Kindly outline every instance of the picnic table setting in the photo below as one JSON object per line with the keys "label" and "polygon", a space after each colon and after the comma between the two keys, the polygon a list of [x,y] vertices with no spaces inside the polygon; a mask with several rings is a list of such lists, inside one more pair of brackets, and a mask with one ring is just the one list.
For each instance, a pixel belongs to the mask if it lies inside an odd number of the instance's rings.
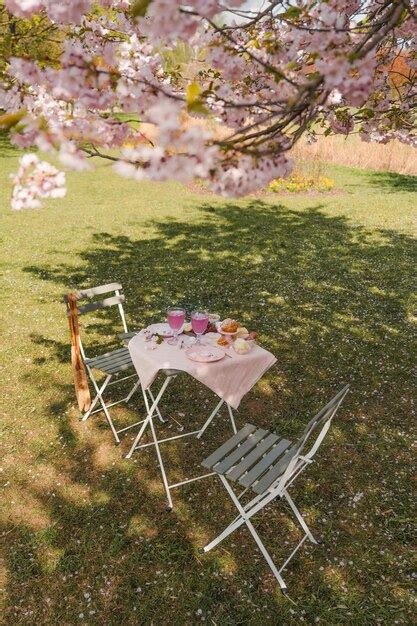
{"label": "picnic table setting", "polygon": [[190,324],[185,322],[185,310],[176,308],[168,311],[168,323],[153,324],[141,331],[129,341],[128,347],[133,363],[144,388],[150,387],[159,371],[172,369],[186,372],[211,390],[230,407],[237,409],[243,396],[254,386],[259,379],[277,360],[274,356],[256,343],[256,333],[250,333],[234,320],[219,321],[221,316],[200,311],[192,311]]}
{"label": "picnic table setting", "polygon": [[[318,543],[288,492],[292,483],[310,464],[330,426],[333,418],[349,389],[347,384],[309,421],[300,437],[294,442],[245,421],[237,427],[234,412],[238,409],[243,397],[250,392],[262,376],[277,363],[277,358],[260,344],[258,333],[231,317],[221,317],[219,313],[199,308],[189,310],[179,305],[169,306],[159,320],[135,331],[129,331],[123,306],[125,299],[121,283],[111,283],[70,293],[65,297],[72,341],[72,360],[76,394],[83,421],[103,411],[117,444],[121,443],[120,436],[138,429],[125,458],[139,461],[142,448],[154,447],[169,511],[174,509],[171,491],[187,484],[215,476],[219,478],[237,509],[238,515],[219,536],[202,548],[207,553],[245,523],[284,593],[288,591],[281,573],[306,540]],[[164,463],[167,452],[163,444],[187,437],[201,439],[211,423],[217,419],[223,406],[227,409],[232,432],[231,437],[201,461],[203,474],[170,484]],[[161,403],[169,385],[175,385],[177,377],[189,375],[212,392],[216,399],[209,415],[203,415],[198,429],[167,437],[159,434],[160,426],[168,421]],[[283,565],[278,569],[249,519],[275,499],[286,501],[301,527],[303,536]],[[118,308],[123,329],[117,336],[123,347],[89,358],[80,337],[78,316],[95,311],[101,311],[114,306]],[[118,430],[109,409],[118,404],[127,403],[141,391],[146,416]],[[129,393],[120,400],[107,402],[108,387],[127,380],[134,382]],[[96,393],[94,400],[90,399],[88,378]],[[99,300],[95,298],[110,292],[115,295]],[[90,301],[86,305],[78,302],[86,298]],[[163,382],[155,392],[162,376]]]}

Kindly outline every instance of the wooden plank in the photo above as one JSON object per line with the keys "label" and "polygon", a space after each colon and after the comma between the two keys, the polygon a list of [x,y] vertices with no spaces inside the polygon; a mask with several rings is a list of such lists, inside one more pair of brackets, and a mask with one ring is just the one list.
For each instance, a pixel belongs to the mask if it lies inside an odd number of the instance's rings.
{"label": "wooden plank", "polygon": [[220,474],[224,474],[228,470],[234,465],[256,446],[269,432],[265,430],[259,429],[254,433],[250,434],[247,439],[220,462],[213,467],[214,471]]}
{"label": "wooden plank", "polygon": [[[103,285],[96,287],[80,290],[73,290],[78,299],[86,298],[90,298],[97,295],[101,295],[107,293],[118,290],[119,291],[123,289],[122,285],[119,283],[112,283]],[[68,294],[63,295],[64,303],[68,303]]]}
{"label": "wooden plank", "polygon": [[280,455],[291,445],[290,441],[285,439],[281,439],[276,446],[273,447],[271,451],[267,454],[246,474],[241,477],[238,482],[243,486],[248,487],[254,483],[264,472],[266,472],[273,462],[277,460]]}
{"label": "wooden plank", "polygon": [[119,360],[116,362],[106,362],[108,363],[98,365],[89,363],[89,367],[103,372],[110,373],[116,373],[125,369],[133,367],[133,362],[129,359],[125,359],[123,360]]}
{"label": "wooden plank", "polygon": [[103,360],[97,361],[93,359],[92,361],[87,363],[91,369],[92,368],[99,369],[105,371],[110,368],[114,370],[123,365],[128,364],[134,365],[129,354],[125,354],[116,358],[110,358]]}
{"label": "wooden plank", "polygon": [[238,464],[226,473],[226,477],[231,480],[236,480],[252,467],[279,439],[277,435],[271,433],[259,443],[252,452],[251,452]]}
{"label": "wooden plank", "polygon": [[267,490],[273,483],[276,480],[283,474],[287,467],[290,462],[296,453],[297,449],[297,445],[293,445],[285,454],[276,464],[272,466],[268,472],[262,476],[262,477],[256,484],[252,485],[252,488],[255,493],[260,494]]}
{"label": "wooden plank", "polygon": [[234,435],[214,452],[202,462],[203,467],[208,468],[208,469],[221,460],[225,456],[243,440],[247,438],[248,435],[256,430],[256,427],[250,424],[245,424],[245,426]]}
{"label": "wooden plank", "polygon": [[124,347],[99,355],[95,357],[85,359],[88,364],[92,362],[101,364],[102,362],[111,361],[112,359],[122,357],[129,354],[128,348]]}
{"label": "wooden plank", "polygon": [[78,307],[78,312],[80,315],[96,310],[107,308],[125,302],[125,298],[124,294],[119,296],[114,296],[110,298],[107,298],[103,300],[92,302]]}
{"label": "wooden plank", "polygon": [[125,369],[134,367],[133,366],[133,362],[130,360],[126,360],[122,361],[118,361],[118,362],[113,364],[103,365],[95,369],[100,369],[101,371],[105,371],[111,373],[116,373]]}
{"label": "wooden plank", "polygon": [[95,296],[100,295],[114,291],[119,291],[123,289],[122,284],[116,282],[91,288],[78,290],[77,294],[80,294],[80,299],[85,297],[90,298]]}

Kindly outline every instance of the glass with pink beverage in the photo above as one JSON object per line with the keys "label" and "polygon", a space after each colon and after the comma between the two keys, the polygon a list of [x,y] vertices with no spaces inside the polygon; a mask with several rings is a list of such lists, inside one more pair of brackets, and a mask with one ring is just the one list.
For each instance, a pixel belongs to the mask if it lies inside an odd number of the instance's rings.
{"label": "glass with pink beverage", "polygon": [[191,315],[191,322],[192,328],[197,337],[196,344],[201,344],[201,336],[207,328],[209,319],[209,316],[207,312],[199,310],[194,310]]}
{"label": "glass with pink beverage", "polygon": [[185,316],[186,312],[184,308],[180,307],[169,307],[167,310],[167,320],[169,325],[173,332],[173,338],[167,342],[172,345],[177,345],[178,341],[178,333],[182,328],[185,320]]}

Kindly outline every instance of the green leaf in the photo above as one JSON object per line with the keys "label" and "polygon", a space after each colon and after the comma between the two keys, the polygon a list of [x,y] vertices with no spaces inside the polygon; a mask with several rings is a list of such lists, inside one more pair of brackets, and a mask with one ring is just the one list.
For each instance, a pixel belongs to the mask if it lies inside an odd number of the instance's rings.
{"label": "green leaf", "polygon": [[192,106],[198,99],[201,92],[200,86],[194,81],[187,86],[186,93],[186,100],[188,107]]}
{"label": "green leaf", "polygon": [[188,111],[191,112],[196,113],[200,115],[204,115],[205,116],[209,114],[209,113],[208,109],[200,102],[198,101],[188,106]]}
{"label": "green leaf", "polygon": [[203,103],[200,97],[201,89],[199,85],[194,81],[187,86],[186,93],[186,99],[187,107],[188,111],[200,114],[207,115],[208,112]]}
{"label": "green leaf", "polygon": [[150,5],[152,1],[153,0],[134,0],[134,1],[131,8],[131,13],[133,17],[143,17],[145,16]]}
{"label": "green leaf", "polygon": [[279,18],[290,19],[294,19],[299,17],[302,12],[302,9],[298,7],[294,6],[287,8],[287,10],[283,13],[281,13],[276,16]]}

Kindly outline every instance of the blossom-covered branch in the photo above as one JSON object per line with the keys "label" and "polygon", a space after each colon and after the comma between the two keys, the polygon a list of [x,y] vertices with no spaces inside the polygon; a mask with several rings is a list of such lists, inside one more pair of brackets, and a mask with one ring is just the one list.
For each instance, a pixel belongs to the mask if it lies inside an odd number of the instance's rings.
{"label": "blossom-covered branch", "polygon": [[[79,170],[90,166],[92,158],[107,158],[120,175],[140,179],[146,177],[157,180],[204,178],[214,191],[228,195],[243,195],[266,186],[271,179],[284,176],[292,169],[287,153],[304,132],[313,142],[317,133],[358,133],[363,140],[386,142],[393,138],[415,145],[415,58],[412,51],[414,24],[411,1],[357,0],[276,0],[264,3],[259,10],[245,8],[245,0],[189,0],[185,3],[178,0],[60,0],[5,0],[9,14],[23,20],[44,20],[59,33],[59,55],[52,60],[39,59],[36,54],[10,54],[2,72],[0,125],[8,129],[12,140],[17,146],[55,153],[64,165]],[[154,127],[152,139],[131,118]],[[406,58],[400,73],[394,69],[399,57]],[[181,44],[187,60],[177,53]]]}

